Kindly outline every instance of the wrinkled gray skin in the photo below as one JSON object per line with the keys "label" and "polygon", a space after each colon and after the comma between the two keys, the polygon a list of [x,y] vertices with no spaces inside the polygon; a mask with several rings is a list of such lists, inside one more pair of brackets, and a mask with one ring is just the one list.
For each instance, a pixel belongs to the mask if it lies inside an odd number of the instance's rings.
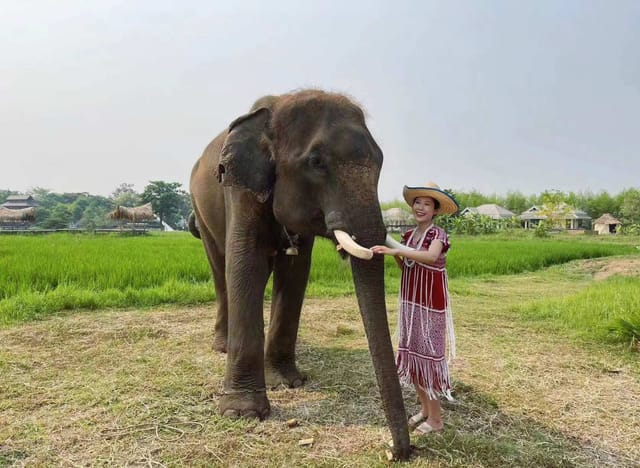
{"label": "wrinkled gray skin", "polygon": [[[343,96],[310,90],[288,95],[263,97],[256,102],[249,113],[238,118],[209,144],[193,168],[190,186],[195,219],[190,220],[191,231],[202,240],[213,274],[218,303],[213,347],[228,354],[223,396],[220,401],[220,411],[225,416],[266,418],[271,410],[265,389],[282,385],[293,387],[302,385],[305,379],[296,366],[295,349],[301,309],[309,273],[314,236],[321,236],[334,240],[333,229],[345,230],[365,247],[384,243],[385,233],[377,196],[377,185],[383,157],[381,151],[368,130],[361,109]],[[377,256],[371,260],[351,259],[354,284],[386,416],[393,437],[395,457],[405,460],[409,455],[409,440],[405,410],[396,370],[386,315],[383,258]],[[269,327],[265,342],[263,318],[263,300],[265,287],[271,273],[273,277],[273,295]],[[285,251],[291,244],[289,236],[298,250],[298,256],[287,255]]]}

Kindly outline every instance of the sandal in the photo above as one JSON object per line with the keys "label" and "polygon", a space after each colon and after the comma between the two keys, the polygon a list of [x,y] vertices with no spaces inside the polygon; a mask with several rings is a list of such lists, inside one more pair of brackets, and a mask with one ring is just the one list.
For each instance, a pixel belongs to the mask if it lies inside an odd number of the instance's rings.
{"label": "sandal", "polygon": [[425,419],[425,417],[422,412],[421,410],[420,412],[414,415],[409,418],[408,423],[410,429],[414,429],[420,423]]}
{"label": "sandal", "polygon": [[414,432],[420,435],[425,435],[432,432],[437,432],[442,430],[442,428],[438,429],[433,428],[427,421],[425,421],[415,428]]}

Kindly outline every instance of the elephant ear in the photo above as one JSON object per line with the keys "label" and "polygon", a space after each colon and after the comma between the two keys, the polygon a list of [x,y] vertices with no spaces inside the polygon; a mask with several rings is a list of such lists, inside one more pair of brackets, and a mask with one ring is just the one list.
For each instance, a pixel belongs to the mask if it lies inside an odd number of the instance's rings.
{"label": "elephant ear", "polygon": [[229,126],[228,133],[223,145],[217,173],[218,180],[225,186],[231,186],[243,188],[253,193],[260,203],[264,203],[269,197],[272,191],[275,179],[275,166],[272,160],[269,141],[266,135],[272,112],[265,108],[260,108],[233,121]]}

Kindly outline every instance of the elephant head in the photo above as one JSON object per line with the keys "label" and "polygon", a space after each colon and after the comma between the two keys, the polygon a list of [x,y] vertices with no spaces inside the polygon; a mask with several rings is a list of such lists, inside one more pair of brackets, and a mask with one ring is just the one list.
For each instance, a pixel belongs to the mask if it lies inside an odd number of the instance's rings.
{"label": "elephant head", "polygon": [[[377,188],[383,157],[382,152],[367,128],[362,110],[345,96],[310,90],[282,96],[268,96],[257,101],[249,113],[234,120],[220,140],[217,164],[207,163],[223,187],[226,218],[226,281],[229,305],[229,350],[226,384],[231,390],[223,405],[231,415],[247,407],[249,397],[241,396],[247,389],[239,383],[250,381],[253,392],[266,385],[257,368],[277,368],[281,375],[294,375],[287,383],[297,382],[291,342],[295,342],[299,315],[285,311],[301,306],[307,279],[313,238],[319,236],[334,240],[343,233],[340,243],[353,252],[363,247],[352,246],[343,236],[352,237],[365,248],[384,242],[386,234],[379,206]],[[405,459],[410,452],[406,417],[394,359],[386,313],[384,285],[384,263],[381,257],[362,259],[352,255],[350,259],[357,297],[384,409],[393,438],[395,456]],[[264,364],[255,352],[246,357],[247,343],[259,342],[261,330],[259,323],[250,338],[246,334],[246,311],[257,307],[258,295],[252,300],[245,294],[234,296],[232,288],[246,286],[247,271],[251,270],[253,287],[267,283],[264,274],[256,281],[255,271],[267,274],[274,268],[274,301]],[[215,225],[199,206],[198,184],[192,175],[192,192],[199,225]],[[303,264],[297,272],[295,262],[281,262],[286,266],[279,269],[279,259],[284,247],[288,247],[287,253],[298,251],[297,262]],[[243,346],[233,344],[231,335],[241,328]],[[262,262],[257,250],[271,256],[269,263]],[[260,417],[269,412],[264,405],[257,410]],[[273,311],[279,308],[283,310],[281,320]],[[206,252],[216,250],[213,243]],[[294,284],[287,291],[286,282]]]}

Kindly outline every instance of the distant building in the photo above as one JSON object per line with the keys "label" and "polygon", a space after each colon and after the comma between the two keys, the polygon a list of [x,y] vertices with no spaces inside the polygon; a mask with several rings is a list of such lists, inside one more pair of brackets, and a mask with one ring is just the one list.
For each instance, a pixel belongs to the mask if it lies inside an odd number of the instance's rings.
{"label": "distant building", "polygon": [[0,230],[8,230],[27,229],[35,222],[37,204],[31,195],[10,195],[5,202],[0,207]]}
{"label": "distant building", "polygon": [[622,223],[614,217],[610,213],[606,213],[594,221],[594,229],[599,235],[603,235],[616,234]]}
{"label": "distant building", "polygon": [[476,207],[468,207],[461,211],[461,216],[467,216],[478,215],[487,216],[493,219],[507,219],[512,218],[516,216],[516,214],[505,208],[499,205],[495,204],[484,204]]}
{"label": "distant building", "polygon": [[38,205],[37,203],[31,195],[9,195],[5,202],[1,206],[8,209],[22,209],[26,208],[37,207]]}
{"label": "distant building", "polygon": [[[590,230],[592,218],[584,211],[571,207],[564,203],[560,203],[556,209],[556,211],[551,213],[553,218],[561,222],[561,224],[553,227],[569,230]],[[544,206],[540,206],[534,205],[519,216],[523,228],[529,229],[537,227],[542,221],[548,218],[548,209]]]}
{"label": "distant building", "polygon": [[400,208],[391,208],[382,212],[383,221],[388,231],[393,232],[403,232],[415,225],[414,217],[407,211]]}

